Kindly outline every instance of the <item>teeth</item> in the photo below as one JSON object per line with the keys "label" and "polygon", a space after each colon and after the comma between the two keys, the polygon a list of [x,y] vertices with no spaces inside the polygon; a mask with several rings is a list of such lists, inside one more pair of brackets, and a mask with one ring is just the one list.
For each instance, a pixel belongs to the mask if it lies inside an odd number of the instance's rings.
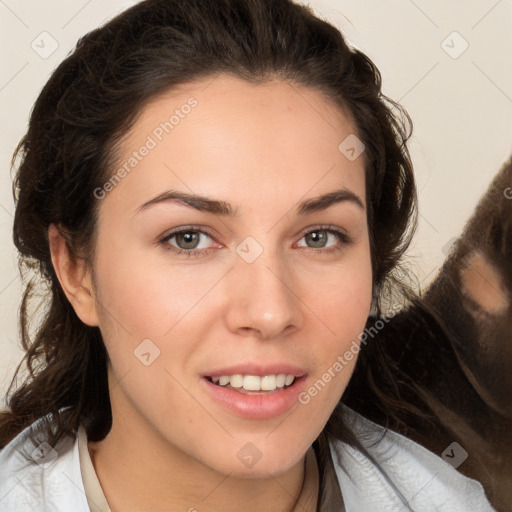
{"label": "teeth", "polygon": [[[257,391],[261,390],[261,378],[258,376],[256,376],[247,375],[243,377],[243,388],[246,390],[253,391]],[[230,379],[233,380],[233,377]]]}
{"label": "teeth", "polygon": [[260,384],[260,389],[263,390],[267,390],[271,391],[276,389],[277,385],[276,384],[276,376],[272,375],[267,376],[261,377]]}
{"label": "teeth", "polygon": [[212,381],[216,384],[223,386],[231,385],[234,388],[242,388],[248,391],[272,391],[278,388],[282,388],[285,386],[289,386],[295,381],[295,375],[287,375],[285,374],[260,376],[236,374],[229,376],[212,377]]}
{"label": "teeth", "polygon": [[239,388],[243,387],[244,381],[244,377],[240,374],[235,374],[237,375],[232,375],[229,380],[230,385],[235,388]]}

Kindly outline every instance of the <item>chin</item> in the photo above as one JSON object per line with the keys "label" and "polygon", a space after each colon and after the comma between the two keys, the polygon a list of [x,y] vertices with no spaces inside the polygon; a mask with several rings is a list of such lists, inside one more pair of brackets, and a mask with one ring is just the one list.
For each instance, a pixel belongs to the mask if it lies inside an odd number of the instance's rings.
{"label": "chin", "polygon": [[[268,443],[264,446],[264,438],[258,443],[258,439],[254,439],[254,443],[250,441],[245,441],[240,443],[236,443],[236,448],[223,450],[218,456],[218,459],[215,454],[208,464],[214,471],[224,474],[229,474],[233,477],[252,479],[260,478],[277,477],[292,469],[296,464],[300,463],[309,446],[304,447],[302,452],[297,444],[291,445],[294,447],[284,451],[282,442],[280,448],[276,448],[273,443]],[[226,456],[231,450],[234,456]]]}

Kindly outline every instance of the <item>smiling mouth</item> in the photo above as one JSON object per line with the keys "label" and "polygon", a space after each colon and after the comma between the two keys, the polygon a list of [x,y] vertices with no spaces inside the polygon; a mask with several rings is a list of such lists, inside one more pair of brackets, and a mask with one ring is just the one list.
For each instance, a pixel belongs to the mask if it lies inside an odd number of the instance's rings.
{"label": "smiling mouth", "polygon": [[302,378],[285,374],[261,376],[235,374],[237,375],[214,377],[204,377],[211,383],[219,387],[236,391],[242,394],[251,395],[268,395],[278,393],[294,385],[297,380]]}

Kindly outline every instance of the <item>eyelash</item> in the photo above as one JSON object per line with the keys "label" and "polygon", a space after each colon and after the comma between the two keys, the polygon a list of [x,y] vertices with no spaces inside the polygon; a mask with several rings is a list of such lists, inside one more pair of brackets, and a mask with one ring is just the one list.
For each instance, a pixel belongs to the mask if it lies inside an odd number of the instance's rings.
{"label": "eyelash", "polygon": [[[158,243],[167,251],[169,251],[179,256],[184,255],[188,257],[196,257],[208,255],[214,248],[185,250],[177,248],[168,243],[170,239],[182,233],[198,233],[203,234],[213,240],[213,238],[206,232],[191,226],[189,227],[181,228],[170,233],[161,238]],[[300,239],[304,238],[305,236],[314,232],[323,231],[327,233],[335,235],[342,242],[341,245],[324,248],[303,247],[303,249],[317,253],[326,254],[334,253],[342,250],[344,246],[352,244],[352,239],[344,232],[331,226],[317,226],[303,234]]]}

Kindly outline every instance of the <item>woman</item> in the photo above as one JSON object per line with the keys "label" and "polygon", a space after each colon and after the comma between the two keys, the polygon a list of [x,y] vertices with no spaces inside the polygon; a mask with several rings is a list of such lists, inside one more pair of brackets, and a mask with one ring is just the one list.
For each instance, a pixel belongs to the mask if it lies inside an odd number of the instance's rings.
{"label": "woman", "polygon": [[[39,271],[49,284],[49,308],[33,339],[29,335],[28,285],[21,310],[23,335],[32,376],[13,394],[0,422],[0,497],[3,510],[245,510],[469,510],[493,510],[481,486],[411,440],[373,424],[340,402],[361,351],[370,311],[389,320],[398,308],[381,309],[391,277],[414,232],[416,200],[412,169],[406,143],[409,134],[407,114],[381,93],[379,72],[364,54],[348,47],[338,30],[288,0],[191,1],[145,0],[80,40],[75,51],[55,71],[35,104],[27,134],[17,150],[21,160],[16,182],[15,241],[24,261]],[[389,399],[389,417],[415,407]]]}

